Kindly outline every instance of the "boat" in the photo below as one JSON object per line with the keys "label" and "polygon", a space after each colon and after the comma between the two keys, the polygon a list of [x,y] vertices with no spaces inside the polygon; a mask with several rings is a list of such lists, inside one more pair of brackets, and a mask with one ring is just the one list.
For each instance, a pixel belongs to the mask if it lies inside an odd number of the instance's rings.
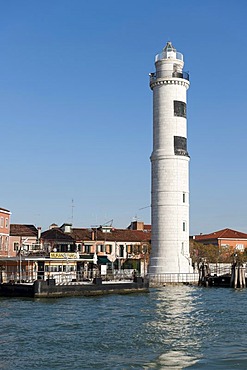
{"label": "boat", "polygon": [[74,296],[96,296],[112,294],[148,293],[149,289],[149,285],[148,280],[144,279],[141,277],[136,277],[131,281],[102,281],[102,278],[96,278],[91,281],[80,282],[74,281],[58,284],[55,279],[37,280],[32,283],[18,283],[9,281],[9,282],[0,284],[0,297],[20,297],[43,298],[73,297]]}

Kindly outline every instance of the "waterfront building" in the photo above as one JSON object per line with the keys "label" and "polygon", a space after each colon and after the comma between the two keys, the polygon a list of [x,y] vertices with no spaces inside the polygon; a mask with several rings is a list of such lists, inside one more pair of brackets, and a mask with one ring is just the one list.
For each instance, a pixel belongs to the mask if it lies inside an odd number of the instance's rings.
{"label": "waterfront building", "polygon": [[[77,279],[77,262],[79,261],[79,257],[77,253],[57,253],[53,252],[46,254],[27,253],[27,252],[20,251],[16,257],[0,258],[0,282],[32,282],[36,280],[46,280],[53,277],[57,283],[66,283]],[[91,263],[94,260],[90,259]]]}
{"label": "waterfront building", "polygon": [[76,244],[74,239],[70,234],[70,232],[65,232],[64,228],[64,224],[60,227],[54,225],[50,225],[53,227],[51,227],[47,230],[41,233],[41,249],[44,251],[48,253],[53,252],[76,252]]}
{"label": "waterfront building", "polygon": [[45,280],[52,276],[59,283],[74,280],[83,280],[99,275],[107,277],[132,277],[133,270],[137,270],[141,275],[146,275],[149,259],[151,234],[149,225],[140,222],[131,224],[129,229],[119,229],[106,225],[93,228],[73,228],[71,224],[66,223],[59,227],[55,224],[51,225],[49,229],[41,233],[40,230],[31,225],[12,225],[12,239],[11,244],[15,253],[14,257],[0,258],[0,268],[2,281],[16,280],[21,281],[29,281],[37,279]]}
{"label": "waterfront building", "polygon": [[247,245],[247,233],[227,228],[221,230],[215,231],[208,234],[203,234],[195,235],[190,237],[190,243],[191,255],[195,268],[206,262],[210,269],[211,275],[218,274],[216,275],[231,274],[232,272],[232,264],[235,262],[240,262],[242,263],[246,261]]}
{"label": "waterfront building", "polygon": [[239,231],[228,228],[224,228],[226,229],[219,230],[208,234],[202,234],[193,236],[193,241],[204,244],[205,245],[209,245],[209,244],[217,246],[222,252],[227,249],[233,252],[242,252],[247,249],[247,234]]}
{"label": "waterfront building", "polygon": [[11,224],[10,226],[9,249],[9,256],[12,257],[16,256],[20,251],[24,252],[35,251],[40,249],[39,239],[40,237],[40,233],[41,229],[37,228],[33,225],[25,224]]}
{"label": "waterfront building", "polygon": [[142,275],[146,275],[149,259],[151,236],[150,225],[148,226],[143,223],[139,223],[139,225],[132,225],[133,229],[129,228],[125,229],[120,229],[105,225],[90,229],[74,228],[71,229],[71,234],[76,241],[78,250],[81,256],[85,254],[96,253],[100,265],[101,273],[106,274],[107,270],[113,270],[117,273],[126,274],[128,269],[130,274],[131,274],[134,269],[138,270]]}
{"label": "waterfront building", "polygon": [[9,255],[9,243],[10,225],[10,221],[11,213],[9,210],[0,207],[0,257],[8,257]]}
{"label": "waterfront building", "polygon": [[176,51],[171,42],[168,42],[161,53],[155,56],[155,72],[150,74],[150,87],[153,92],[153,150],[151,155],[152,177],[152,193],[151,197],[152,217],[152,248],[149,275],[163,275],[164,282],[167,274],[174,275],[173,281],[181,281],[183,275],[192,272],[191,262],[189,252],[189,163],[190,159],[187,147],[187,91],[190,85],[188,73],[183,71],[184,62],[182,54]]}

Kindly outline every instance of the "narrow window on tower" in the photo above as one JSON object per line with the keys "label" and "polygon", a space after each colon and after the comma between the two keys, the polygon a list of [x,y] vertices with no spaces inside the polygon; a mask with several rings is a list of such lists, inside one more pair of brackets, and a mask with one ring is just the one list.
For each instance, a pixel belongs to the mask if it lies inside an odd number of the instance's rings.
{"label": "narrow window on tower", "polygon": [[183,230],[185,233],[186,229],[186,223],[187,222],[183,221]]}
{"label": "narrow window on tower", "polygon": [[189,156],[188,152],[187,151],[187,139],[184,137],[178,136],[174,136],[174,154],[177,155]]}
{"label": "narrow window on tower", "polygon": [[174,104],[174,115],[179,117],[183,117],[186,118],[186,103],[185,103],[181,101],[176,101],[175,99]]}
{"label": "narrow window on tower", "polygon": [[184,192],[183,194],[183,203],[187,202],[186,201],[186,196]]}

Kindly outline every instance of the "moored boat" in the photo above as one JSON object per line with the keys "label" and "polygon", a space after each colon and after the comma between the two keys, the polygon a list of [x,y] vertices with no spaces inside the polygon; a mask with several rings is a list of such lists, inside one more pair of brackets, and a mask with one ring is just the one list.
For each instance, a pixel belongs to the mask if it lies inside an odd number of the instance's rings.
{"label": "moored boat", "polygon": [[46,298],[50,297],[51,298],[75,296],[91,296],[113,294],[145,293],[149,291],[149,286],[148,281],[140,277],[136,277],[133,281],[105,281],[103,282],[101,278],[96,278],[91,282],[73,282],[62,284],[57,284],[55,279],[37,280],[33,283],[19,283],[9,282],[0,284],[0,296],[7,297],[19,297]]}

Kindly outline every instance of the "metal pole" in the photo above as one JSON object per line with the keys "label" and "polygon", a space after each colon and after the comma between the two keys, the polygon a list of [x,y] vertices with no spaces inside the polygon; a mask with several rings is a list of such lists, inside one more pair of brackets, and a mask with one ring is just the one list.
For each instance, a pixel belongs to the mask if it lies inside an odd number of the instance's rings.
{"label": "metal pole", "polygon": [[19,270],[19,274],[20,284],[22,280],[22,270],[21,272],[22,267],[21,254],[21,248],[20,251],[20,255],[19,253],[20,257],[20,263]]}

